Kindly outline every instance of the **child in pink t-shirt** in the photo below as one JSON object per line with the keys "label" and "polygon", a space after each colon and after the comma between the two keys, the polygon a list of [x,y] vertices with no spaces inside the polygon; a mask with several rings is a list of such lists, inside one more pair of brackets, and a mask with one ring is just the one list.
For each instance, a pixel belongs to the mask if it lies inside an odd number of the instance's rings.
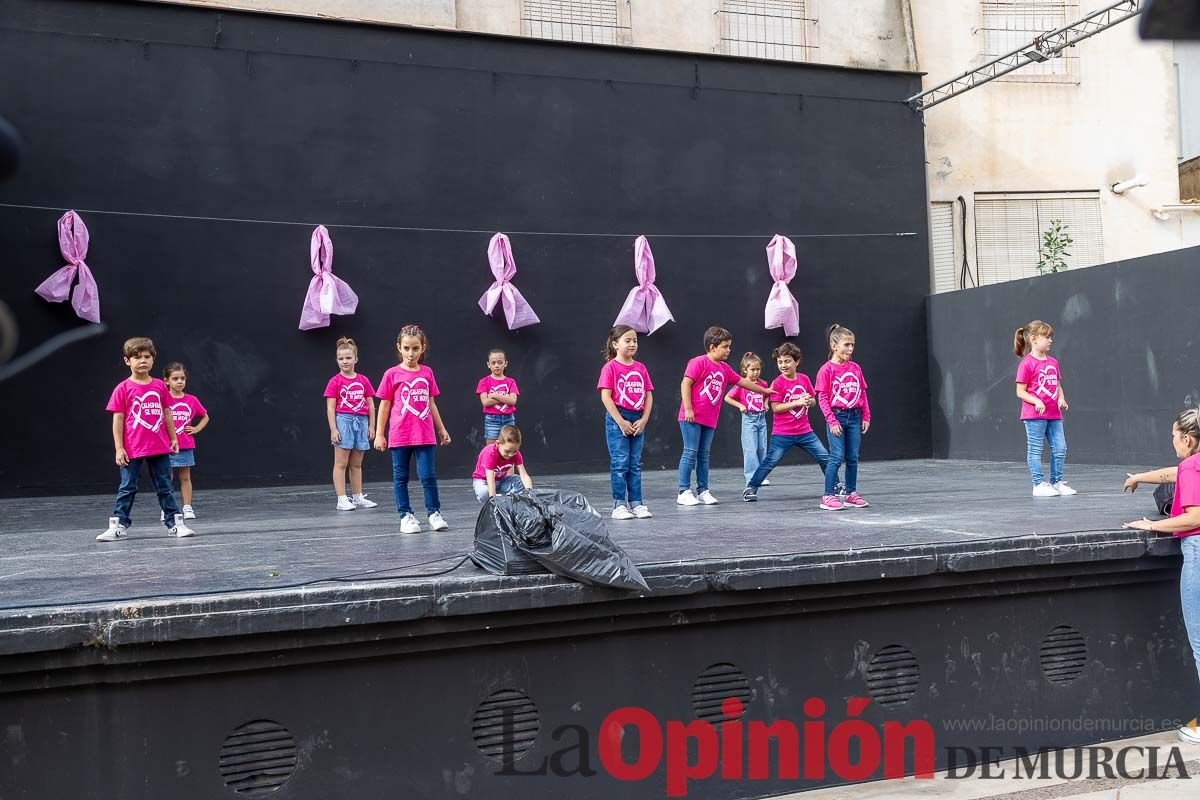
{"label": "child in pink t-shirt", "polygon": [[416,458],[416,469],[422,486],[429,523],[432,531],[443,531],[450,528],[440,513],[440,500],[435,472],[434,453],[436,443],[448,445],[451,439],[441,419],[435,399],[439,392],[432,370],[424,364],[429,342],[424,332],[418,325],[408,325],[402,328],[397,338],[397,349],[401,363],[384,374],[377,391],[380,402],[377,418],[375,448],[380,451],[390,450],[392,459],[394,492],[401,519],[400,532],[408,534],[421,533],[421,527],[412,510],[408,493],[408,484],[412,460]]}
{"label": "child in pink t-shirt", "polygon": [[[818,371],[815,384],[818,403],[827,424],[829,447],[829,459],[826,467],[824,494],[818,507],[835,511],[847,508],[863,508],[870,505],[856,492],[859,450],[862,436],[866,434],[870,426],[871,413],[867,396],[867,385],[861,369],[852,359],[855,347],[855,335],[850,329],[835,323],[826,331],[831,357]],[[845,462],[845,498],[837,495],[838,472]]]}
{"label": "child in pink t-shirt", "polygon": [[477,384],[475,391],[481,402],[483,409],[483,428],[485,443],[490,444],[496,441],[500,429],[506,425],[515,425],[515,407],[518,399],[519,389],[515,380],[505,374],[508,364],[505,352],[501,349],[495,348],[489,351],[487,361],[489,375],[481,378]]}
{"label": "child in pink t-shirt", "polygon": [[809,409],[817,404],[815,389],[806,375],[796,372],[802,358],[801,349],[791,342],[785,342],[772,352],[780,373],[771,384],[772,393],[770,403],[773,414],[770,446],[765,457],[749,479],[743,493],[743,501],[756,502],[759,487],[767,485],[767,477],[788,451],[795,447],[803,448],[814,460],[824,474],[829,458],[827,450],[813,431],[808,416]]}
{"label": "child in pink t-shirt", "polygon": [[[1033,484],[1032,496],[1037,497],[1069,496],[1078,493],[1062,480],[1065,465],[1066,443],[1061,413],[1069,408],[1062,386],[1059,363],[1048,354],[1053,342],[1053,328],[1042,320],[1034,320],[1014,332],[1014,355],[1021,357],[1016,374],[1016,396],[1023,401],[1020,416],[1026,429],[1027,441],[1027,463]],[[1048,483],[1044,477],[1041,464],[1043,445],[1047,440],[1050,445],[1050,477]]]}
{"label": "child in pink t-shirt", "polygon": [[124,362],[130,369],[130,376],[115,387],[106,408],[112,414],[112,430],[116,463],[120,469],[121,480],[108,528],[96,537],[97,541],[117,541],[123,539],[132,523],[130,513],[137,491],[141,466],[145,464],[153,481],[168,533],[180,538],[193,536],[195,532],[185,524],[172,490],[169,455],[178,452],[179,446],[172,415],[167,412],[168,387],[163,381],[150,376],[156,354],[154,343],[149,338],[137,337],[125,341],[123,349]]}
{"label": "child in pink t-shirt", "polygon": [[[678,468],[679,490],[676,503],[683,506],[710,505],[720,502],[710,493],[708,485],[708,471],[711,446],[720,411],[720,407],[727,384],[735,384],[757,394],[770,395],[771,389],[751,382],[734,371],[727,363],[732,343],[732,336],[726,329],[714,326],[706,330],[704,336],[705,354],[691,359],[688,363],[680,386],[682,399],[678,416],[683,442],[683,450]],[[696,475],[697,488],[694,494],[690,487],[693,469]]]}
{"label": "child in pink t-shirt", "polygon": [[496,442],[487,445],[481,450],[472,476],[475,495],[481,504],[497,494],[515,494],[523,489],[533,489],[533,482],[524,465],[524,461],[520,452],[521,434],[516,425],[506,425],[498,432]]}
{"label": "child in pink t-shirt", "polygon": [[[747,484],[766,455],[767,437],[766,410],[766,398],[762,395],[735,385],[725,396],[725,402],[738,409],[741,414],[741,441],[744,465],[744,472]],[[746,352],[741,359],[739,372],[742,377],[759,386],[766,386],[766,382],[761,380],[762,364],[760,357],[753,352]]]}
{"label": "child in pink t-shirt", "polygon": [[208,413],[197,397],[186,393],[188,372],[181,362],[171,362],[164,370],[164,377],[169,389],[169,405],[178,440],[178,452],[170,454],[170,466],[178,476],[183,500],[182,514],[186,521],[197,518],[192,505],[193,491],[191,470],[195,463],[195,435],[206,428],[210,421]]}
{"label": "child in pink t-shirt", "polygon": [[646,428],[653,404],[653,385],[646,366],[634,359],[639,347],[637,332],[629,325],[615,325],[607,334],[604,355],[605,363],[600,372],[597,387],[606,412],[605,423],[606,444],[610,455],[610,484],[613,501],[612,519],[622,520],[651,518],[652,514],[642,498],[642,456]]}
{"label": "child in pink t-shirt", "polygon": [[[343,336],[336,344],[336,356],[339,372],[329,380],[325,389],[326,413],[334,456],[332,479],[337,499],[335,508],[342,512],[376,507],[377,503],[366,498],[362,484],[362,464],[365,452],[371,448],[370,435],[375,426],[374,388],[367,377],[354,371],[358,360],[357,346],[353,339]],[[346,473],[349,472],[352,495],[346,496]]]}

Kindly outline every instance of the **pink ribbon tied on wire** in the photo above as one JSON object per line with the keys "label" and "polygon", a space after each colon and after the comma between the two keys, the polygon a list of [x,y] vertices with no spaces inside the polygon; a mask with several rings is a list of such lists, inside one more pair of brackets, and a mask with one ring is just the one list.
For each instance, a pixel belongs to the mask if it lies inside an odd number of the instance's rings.
{"label": "pink ribbon tied on wire", "polygon": [[325,226],[321,225],[315,228],[311,237],[310,250],[311,268],[314,274],[305,297],[299,324],[300,331],[329,326],[331,314],[344,315],[353,314],[357,307],[358,297],[347,283],[332,273],[333,248],[331,239]]}
{"label": "pink ribbon tied on wire", "polygon": [[[62,255],[69,262],[50,276],[35,289],[36,293],[49,302],[64,302],[70,295],[72,307],[80,318],[95,323],[100,323],[98,287],[90,269],[84,261],[87,255],[89,242],[89,233],[81,218],[73,210],[65,213],[57,222],[59,244]],[[78,282],[72,291],[71,286],[78,275]]]}
{"label": "pink ribbon tied on wire", "polygon": [[787,286],[796,273],[797,265],[795,246],[788,237],[776,234],[766,247],[770,273],[774,281],[765,309],[765,328],[770,329],[783,327],[786,336],[796,336],[799,330],[798,302]]}
{"label": "pink ribbon tied on wire", "polygon": [[503,309],[508,329],[514,330],[541,322],[539,318],[522,295],[511,282],[516,273],[516,268],[509,239],[504,233],[496,233],[489,242],[488,256],[492,272],[496,279],[492,285],[480,298],[479,305],[486,315],[491,316],[498,302],[502,302]]}
{"label": "pink ribbon tied on wire", "polygon": [[636,332],[650,334],[674,319],[661,293],[655,285],[656,274],[653,254],[645,236],[638,236],[635,241],[634,250],[635,273],[639,285],[631,290],[613,324],[618,325],[630,325]]}

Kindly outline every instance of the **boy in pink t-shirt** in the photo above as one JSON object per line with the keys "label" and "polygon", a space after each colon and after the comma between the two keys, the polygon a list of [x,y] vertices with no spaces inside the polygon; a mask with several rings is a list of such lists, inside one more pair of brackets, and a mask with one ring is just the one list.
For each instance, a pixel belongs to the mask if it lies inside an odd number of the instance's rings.
{"label": "boy in pink t-shirt", "polygon": [[523,457],[519,451],[521,444],[521,433],[515,425],[506,425],[499,431],[495,442],[487,445],[481,450],[472,476],[475,495],[481,504],[487,502],[488,498],[500,494],[515,494],[523,489],[533,489],[533,483],[524,465]]}
{"label": "boy in pink t-shirt", "polygon": [[[694,358],[688,362],[681,384],[681,405],[678,416],[683,442],[683,450],[678,468],[679,485],[678,504],[686,506],[711,505],[720,502],[709,492],[708,475],[710,450],[726,386],[732,383],[754,393],[770,396],[771,390],[742,377],[727,364],[732,344],[732,335],[725,329],[714,325],[706,330],[704,336],[705,354]],[[690,488],[693,469],[696,475],[697,488],[694,494]]]}
{"label": "boy in pink t-shirt", "polygon": [[163,514],[163,520],[169,534],[180,538],[193,536],[195,532],[186,525],[172,491],[169,455],[179,451],[177,433],[168,407],[169,389],[163,381],[150,376],[157,350],[152,341],[144,336],[126,340],[123,350],[125,364],[130,368],[130,377],[115,386],[106,409],[112,413],[112,428],[116,463],[120,469],[121,480],[108,528],[96,537],[97,541],[117,541],[124,538],[132,524],[130,513],[137,491],[141,466],[145,463],[154,484]]}

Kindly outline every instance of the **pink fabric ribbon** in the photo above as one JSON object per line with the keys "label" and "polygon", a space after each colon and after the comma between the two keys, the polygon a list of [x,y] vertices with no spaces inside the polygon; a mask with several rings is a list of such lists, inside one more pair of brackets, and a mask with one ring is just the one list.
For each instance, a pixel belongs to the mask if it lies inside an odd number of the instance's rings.
{"label": "pink fabric ribbon", "polygon": [[488,256],[492,272],[496,279],[492,285],[480,298],[479,305],[485,314],[491,316],[498,302],[502,302],[503,309],[508,329],[514,330],[541,322],[527,301],[511,282],[516,273],[516,268],[509,239],[504,233],[496,233],[490,241],[488,248]]}
{"label": "pink fabric ribbon", "polygon": [[315,227],[311,238],[310,249],[311,268],[314,276],[310,283],[303,305],[299,326],[300,331],[329,326],[331,314],[344,315],[353,314],[357,308],[358,298],[349,285],[332,273],[333,248],[331,239],[324,225]]}
{"label": "pink fabric ribbon", "polygon": [[797,265],[795,246],[788,237],[776,234],[766,247],[770,273],[774,281],[765,309],[765,325],[767,329],[783,328],[786,336],[796,336],[799,330],[798,302],[787,286],[796,273]]}
{"label": "pink fabric ribbon", "polygon": [[656,274],[653,254],[645,236],[638,236],[635,241],[634,252],[635,272],[639,285],[631,290],[613,324],[618,324],[630,325],[636,332],[650,334],[674,319],[661,293],[655,285]]}
{"label": "pink fabric ribbon", "polygon": [[[89,242],[89,233],[81,218],[73,210],[65,213],[58,221],[58,237],[61,253],[68,263],[50,276],[35,289],[36,293],[49,302],[64,302],[69,294],[74,311],[80,318],[95,323],[100,323],[98,287],[90,269],[84,261],[87,255]],[[71,286],[77,275],[79,280],[72,292]]]}

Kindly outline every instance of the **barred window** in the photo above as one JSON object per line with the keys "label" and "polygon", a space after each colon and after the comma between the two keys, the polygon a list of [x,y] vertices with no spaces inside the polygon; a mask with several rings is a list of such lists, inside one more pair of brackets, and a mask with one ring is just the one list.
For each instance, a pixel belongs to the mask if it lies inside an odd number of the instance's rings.
{"label": "barred window", "polygon": [[721,52],[733,55],[792,61],[817,61],[819,44],[818,35],[817,0],[720,0],[719,19]]}
{"label": "barred window", "polygon": [[[1040,34],[1061,28],[1079,19],[1082,15],[1077,0],[982,0],[982,28],[984,57],[1002,56],[1027,45]],[[1079,83],[1079,56],[1073,47],[1045,62],[1028,64],[998,79],[1002,81],[1058,83]]]}
{"label": "barred window", "polygon": [[629,4],[629,0],[522,0],[521,11],[522,34],[532,37],[565,41],[620,45],[628,45],[632,42]]}
{"label": "barred window", "polygon": [[1042,236],[1054,220],[1062,220],[1073,242],[1067,250],[1070,254],[1066,259],[1070,269],[1103,264],[1104,258],[1099,191],[1038,194],[976,194],[974,200],[975,235],[979,281],[981,285],[1027,277],[1036,276]]}

